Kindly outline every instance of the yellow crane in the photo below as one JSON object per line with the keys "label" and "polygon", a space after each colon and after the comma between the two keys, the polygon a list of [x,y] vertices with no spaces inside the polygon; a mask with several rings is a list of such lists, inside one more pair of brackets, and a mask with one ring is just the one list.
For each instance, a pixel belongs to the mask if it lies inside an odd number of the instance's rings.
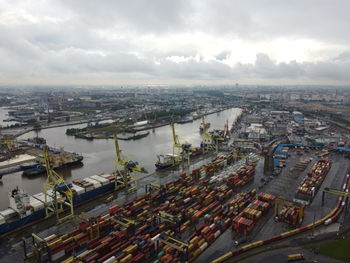
{"label": "yellow crane", "polygon": [[201,119],[202,119],[202,123],[201,123],[203,130],[203,146],[202,144],[203,152],[205,153],[214,149],[218,150],[217,149],[217,143],[215,143],[211,134],[209,134],[206,124],[204,116],[202,116]]}
{"label": "yellow crane", "polygon": [[[127,157],[123,155],[121,150],[120,149],[118,141],[117,135],[114,135],[115,148],[116,154],[117,157],[115,162],[116,172],[114,173],[115,177],[115,189],[117,190],[121,188],[127,187],[129,191],[137,191],[138,186],[138,182],[137,178],[133,178],[130,174],[134,171],[146,173],[148,172],[142,167],[139,167],[137,162],[127,158]],[[120,178],[121,175],[121,180]]]}
{"label": "yellow crane", "polygon": [[[47,174],[47,179],[43,184],[45,200],[45,205],[46,217],[50,217],[56,215],[58,223],[74,218],[73,192],[69,187],[63,178],[56,172],[55,172],[51,166],[50,155],[49,157],[48,147],[44,147],[43,151],[44,151],[45,162]],[[68,207],[68,214],[62,215],[65,211]]]}
{"label": "yellow crane", "polygon": [[298,224],[301,224],[303,220],[304,216],[305,205],[300,204],[290,201],[281,198],[277,198],[275,199],[274,212],[274,217],[278,216],[279,210],[279,206],[280,204],[288,206],[295,206],[299,208],[300,209],[299,214],[298,220]]}
{"label": "yellow crane", "polygon": [[[176,133],[175,129],[175,125],[172,121],[171,125],[173,138],[173,156],[181,156],[181,162],[182,160],[183,162],[186,158],[187,159],[188,167],[190,164],[190,158],[191,152],[193,149],[189,143],[188,142],[180,143],[178,135]],[[176,162],[180,161],[180,160],[173,160]]]}

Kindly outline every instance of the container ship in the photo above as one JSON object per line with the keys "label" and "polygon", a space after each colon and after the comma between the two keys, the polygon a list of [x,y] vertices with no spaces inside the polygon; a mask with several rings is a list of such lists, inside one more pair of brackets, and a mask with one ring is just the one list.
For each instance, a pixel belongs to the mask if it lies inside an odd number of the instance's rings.
{"label": "container ship", "polygon": [[[32,195],[30,195],[23,190],[16,188],[9,193],[9,208],[0,211],[0,235],[4,234],[10,231],[28,224],[35,221],[43,218],[46,216],[45,207],[45,195],[43,192]],[[93,198],[101,194],[111,191],[115,189],[115,176],[110,174],[98,174],[100,175],[95,175],[82,179],[75,179],[69,186],[74,194],[73,201],[74,205],[78,205],[78,204]],[[49,203],[53,201],[53,193],[48,192],[48,199],[46,203]],[[58,200],[63,199],[63,196],[57,195]],[[122,179],[117,176],[117,180]]]}
{"label": "container ship", "polygon": [[[180,156],[175,154],[169,153],[170,154],[163,155],[159,155],[157,156],[158,158],[157,162],[155,164],[157,170],[162,170],[170,168],[174,168],[178,166],[181,162],[181,158]],[[194,148],[190,148],[190,153],[191,157],[195,157],[200,155],[203,153],[203,149],[200,147],[196,147]]]}
{"label": "container ship", "polygon": [[[23,170],[23,175],[26,176],[33,176],[45,173],[46,169],[45,165],[40,163],[35,163],[37,164],[22,165],[21,168]],[[75,165],[81,163],[83,159],[83,156],[75,153],[70,153],[68,159],[56,164],[54,164],[53,169],[56,170]]]}

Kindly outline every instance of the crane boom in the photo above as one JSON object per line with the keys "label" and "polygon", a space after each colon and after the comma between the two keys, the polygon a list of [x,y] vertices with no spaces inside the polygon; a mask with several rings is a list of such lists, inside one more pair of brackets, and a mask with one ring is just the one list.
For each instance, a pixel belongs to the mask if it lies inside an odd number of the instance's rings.
{"label": "crane boom", "polygon": [[[63,178],[56,172],[52,168],[49,154],[47,145],[43,150],[44,152],[45,162],[47,174],[47,179],[43,186],[44,190],[45,200],[45,207],[46,217],[49,217],[55,214],[58,222],[60,223],[66,220],[73,218],[74,216],[73,193]],[[60,214],[64,212],[67,208],[71,211],[66,216],[60,217]]]}

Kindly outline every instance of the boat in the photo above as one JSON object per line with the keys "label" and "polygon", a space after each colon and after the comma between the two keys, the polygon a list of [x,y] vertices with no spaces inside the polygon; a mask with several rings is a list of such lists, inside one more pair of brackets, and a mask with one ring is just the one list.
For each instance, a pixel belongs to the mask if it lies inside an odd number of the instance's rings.
{"label": "boat", "polygon": [[[81,163],[83,159],[83,156],[75,153],[74,153],[69,157],[71,157],[69,161],[62,163],[58,164],[52,168],[55,170],[59,170],[59,169],[75,165]],[[42,174],[46,172],[46,167],[42,164],[38,164],[35,166],[29,167],[26,169],[22,169],[24,170],[22,175],[27,176],[33,176]]]}
{"label": "boat", "polygon": [[188,117],[184,119],[176,122],[178,124],[183,124],[191,122],[193,122],[193,117]]}
{"label": "boat", "polygon": [[[0,211],[0,235],[24,226],[28,224],[42,219],[46,216],[45,207],[45,203],[53,201],[53,195],[48,196],[48,201],[45,202],[45,193],[39,193],[30,195],[22,189],[16,188],[9,193],[9,208]],[[100,175],[95,175],[79,180],[75,179],[72,183],[67,185],[71,188],[73,194],[73,204],[75,206],[92,199],[97,196],[111,191],[115,189],[115,176],[110,174],[98,174]],[[117,177],[117,181],[122,179]],[[59,195],[57,198],[62,199]]]}
{"label": "boat", "polygon": [[17,121],[17,119],[15,118],[9,118],[2,120],[5,122],[10,122]]}
{"label": "boat", "polygon": [[46,144],[46,139],[41,137],[34,137],[32,138],[28,138],[27,141],[35,144]]}
{"label": "boat", "polygon": [[33,176],[41,174],[46,172],[46,169],[44,165],[40,164],[39,164],[36,166],[31,168],[25,169],[22,174],[22,175],[27,176]]}
{"label": "boat", "polygon": [[148,136],[149,134],[149,132],[147,132],[143,133],[135,134],[129,137],[119,137],[118,135],[118,139],[123,140],[137,140]]}
{"label": "boat", "polygon": [[179,157],[178,155],[169,153],[170,154],[164,155],[158,155],[158,160],[155,164],[157,170],[163,170],[168,168],[177,166],[180,162],[179,161]]}
{"label": "boat", "polygon": [[37,168],[37,167],[41,165],[37,162],[31,162],[33,163],[29,163],[20,165],[21,170],[23,171],[25,170]]}

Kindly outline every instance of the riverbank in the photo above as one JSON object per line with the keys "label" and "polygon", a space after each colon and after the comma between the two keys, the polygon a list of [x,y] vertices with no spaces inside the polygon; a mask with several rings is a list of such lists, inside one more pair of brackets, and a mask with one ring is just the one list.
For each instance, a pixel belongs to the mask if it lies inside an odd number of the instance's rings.
{"label": "riverbank", "polygon": [[[112,119],[109,116],[108,118],[104,118],[96,120],[92,120],[90,119],[88,120],[72,121],[61,123],[59,123],[49,124],[41,127],[38,131],[53,128],[69,126],[74,126],[92,122],[98,122]],[[20,129],[21,128],[14,129],[10,129],[12,128],[2,130],[2,133],[7,135],[11,135],[15,137],[18,137],[35,130],[37,130],[32,127],[28,128]],[[163,122],[165,123],[161,123],[144,127],[136,128],[135,131],[137,132],[163,127],[168,125],[172,122]],[[203,115],[205,116],[231,109],[234,109],[234,107],[228,107],[228,108],[217,110],[210,112],[204,113]]]}
{"label": "riverbank", "polygon": [[[22,140],[38,136],[46,139],[48,145],[58,148],[62,147],[67,151],[79,153],[84,156],[84,165],[81,167],[74,167],[74,169],[64,169],[59,171],[59,174],[68,182],[78,178],[83,178],[104,172],[111,172],[115,170],[115,163],[116,155],[113,140],[109,139],[103,140],[94,140],[90,141],[69,136],[65,134],[67,127],[62,126],[53,128],[43,129],[37,132],[31,131],[19,137]],[[173,141],[171,127],[164,124],[156,129],[146,137],[137,140],[119,141],[119,146],[126,158],[137,162],[151,174],[155,171],[155,164],[157,160],[157,155],[173,153]],[[4,176],[0,185],[0,208],[5,208],[8,204],[7,193],[18,186],[24,189],[30,194],[35,194],[42,191],[42,184],[46,180],[46,176],[26,177],[19,172],[13,173],[9,176]],[[192,122],[179,125],[175,125],[176,132],[181,143],[187,142],[198,147],[203,139],[198,128],[202,120],[198,119]],[[231,125],[242,111],[238,108],[233,108],[206,116],[206,121],[211,123],[211,128],[216,129],[222,129],[227,120]],[[149,179],[158,183],[160,182],[158,177],[150,176]],[[172,174],[176,172],[169,170],[160,174]],[[75,126],[79,128],[86,126],[86,124],[82,124]]]}

